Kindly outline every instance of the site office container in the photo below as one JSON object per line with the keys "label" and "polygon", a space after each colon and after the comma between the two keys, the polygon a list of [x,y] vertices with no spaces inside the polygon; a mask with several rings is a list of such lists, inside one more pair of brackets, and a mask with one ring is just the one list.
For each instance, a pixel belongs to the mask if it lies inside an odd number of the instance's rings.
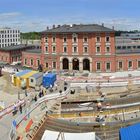
{"label": "site office container", "polygon": [[20,77],[21,81],[20,79],[20,87],[26,86],[26,88],[29,88],[29,77],[36,73],[38,73],[38,71],[32,71]]}
{"label": "site office container", "polygon": [[49,73],[44,75],[43,76],[43,86],[46,87],[50,87],[51,85],[54,86],[54,82],[56,81],[56,74],[54,73]]}
{"label": "site office container", "polygon": [[43,77],[43,73],[41,72],[39,72],[35,74],[30,77],[29,78],[29,85],[30,87],[34,87],[35,89],[36,86],[40,86],[42,83]]}
{"label": "site office container", "polygon": [[14,86],[19,86],[20,84],[20,77],[32,71],[30,70],[24,70],[22,71],[17,73],[13,75],[12,74],[12,79]]}

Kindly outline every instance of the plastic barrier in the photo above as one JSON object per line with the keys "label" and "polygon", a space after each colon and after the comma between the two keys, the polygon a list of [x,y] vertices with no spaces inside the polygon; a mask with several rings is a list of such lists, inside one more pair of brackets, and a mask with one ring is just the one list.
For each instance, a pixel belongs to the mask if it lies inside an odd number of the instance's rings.
{"label": "plastic barrier", "polygon": [[33,120],[31,118],[30,120],[25,128],[25,131],[28,132],[29,131],[32,124],[33,124]]}
{"label": "plastic barrier", "polygon": [[23,100],[21,100],[19,101],[14,104],[13,104],[6,108],[1,111],[0,112],[0,119],[4,116],[10,113],[14,110],[15,106],[17,108],[21,105],[25,103],[25,101]]}

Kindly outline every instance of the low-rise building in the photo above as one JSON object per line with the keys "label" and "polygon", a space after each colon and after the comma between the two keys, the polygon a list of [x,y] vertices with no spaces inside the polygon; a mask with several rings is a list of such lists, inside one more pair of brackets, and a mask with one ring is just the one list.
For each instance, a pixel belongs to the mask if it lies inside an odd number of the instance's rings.
{"label": "low-rise building", "polygon": [[21,45],[14,45],[9,47],[8,45],[8,47],[0,48],[0,62],[9,63],[10,64],[14,62],[21,61],[22,59],[22,51],[29,50],[29,49],[33,49],[37,46],[29,45],[19,44]]}
{"label": "low-rise building", "polygon": [[29,67],[31,67],[35,69],[39,69],[38,68],[41,63],[41,49],[37,48],[39,49],[35,49],[27,50],[22,52],[22,66]]}

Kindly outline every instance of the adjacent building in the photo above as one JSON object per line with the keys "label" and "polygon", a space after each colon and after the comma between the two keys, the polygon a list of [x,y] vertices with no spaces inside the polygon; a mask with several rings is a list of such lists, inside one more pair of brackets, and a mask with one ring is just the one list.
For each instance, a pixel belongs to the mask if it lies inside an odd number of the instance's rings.
{"label": "adjacent building", "polygon": [[122,71],[135,70],[139,70],[140,68],[140,34],[138,33],[124,33],[122,34],[121,35],[121,36],[115,38],[115,45],[116,49],[115,47],[116,53],[116,71]]}
{"label": "adjacent building", "polygon": [[35,69],[39,69],[38,68],[41,63],[41,49],[40,48],[36,48],[34,49],[29,49],[25,51],[22,52],[22,65],[26,67],[31,67]]}
{"label": "adjacent building", "polygon": [[9,47],[13,45],[19,45],[20,43],[20,31],[16,29],[6,28],[1,28],[0,31],[0,48],[6,47],[10,46]]}
{"label": "adjacent building", "polygon": [[32,49],[31,50],[37,49],[36,48],[36,46],[32,45],[27,45],[22,44],[18,45],[13,45],[9,47],[8,46],[6,47],[0,48],[0,63],[2,64],[6,63],[10,64],[14,62],[21,61],[22,61],[22,52],[28,50]]}

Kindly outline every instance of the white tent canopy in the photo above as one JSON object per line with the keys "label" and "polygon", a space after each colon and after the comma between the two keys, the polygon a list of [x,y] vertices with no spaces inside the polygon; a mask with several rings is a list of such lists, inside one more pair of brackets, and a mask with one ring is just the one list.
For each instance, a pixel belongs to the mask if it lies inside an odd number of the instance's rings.
{"label": "white tent canopy", "polygon": [[58,132],[46,130],[43,135],[41,140],[95,140],[95,132],[81,133],[68,133]]}

